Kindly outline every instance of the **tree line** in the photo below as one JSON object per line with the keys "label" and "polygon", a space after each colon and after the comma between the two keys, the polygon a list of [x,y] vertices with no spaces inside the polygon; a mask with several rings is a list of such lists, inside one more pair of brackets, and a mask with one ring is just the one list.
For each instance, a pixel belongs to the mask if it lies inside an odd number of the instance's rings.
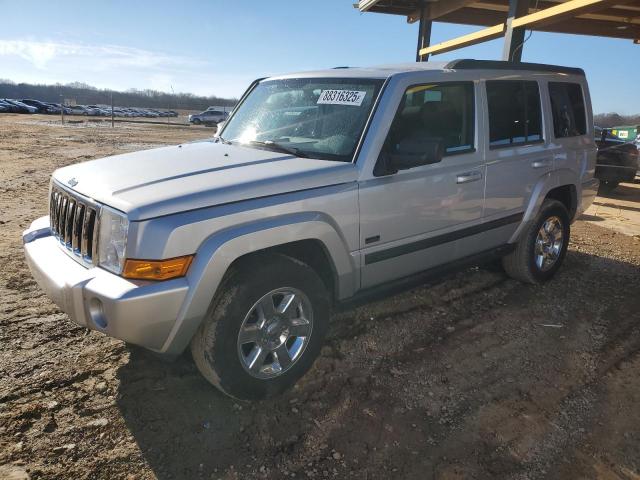
{"label": "tree line", "polygon": [[617,113],[604,113],[602,114],[598,114],[594,116],[594,124],[601,127],[607,128],[617,126],[633,126],[640,125],[640,114],[632,115],[621,115]]}
{"label": "tree line", "polygon": [[80,105],[93,105],[97,104],[110,105],[112,93],[115,106],[149,108],[203,110],[210,106],[234,106],[238,99],[231,99],[214,96],[198,96],[188,93],[177,93],[173,94],[149,89],[140,90],[136,89],[130,89],[126,91],[116,91],[101,89],[79,82],[52,85],[20,83],[0,79],[0,98],[25,99],[34,99],[47,102],[60,103],[62,99],[71,100]]}

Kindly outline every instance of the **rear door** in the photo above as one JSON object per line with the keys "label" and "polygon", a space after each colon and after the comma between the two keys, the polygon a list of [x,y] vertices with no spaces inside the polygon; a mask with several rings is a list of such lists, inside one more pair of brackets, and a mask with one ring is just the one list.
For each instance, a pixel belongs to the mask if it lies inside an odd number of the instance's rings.
{"label": "rear door", "polygon": [[594,144],[594,136],[590,129],[591,122],[586,121],[592,115],[587,110],[585,99],[587,94],[579,82],[562,81],[564,82],[548,82],[547,88],[549,96],[552,124],[549,130],[552,135],[552,145],[555,152],[554,159],[556,170],[567,170],[572,171],[573,175],[584,180],[589,179],[595,167],[596,148]]}
{"label": "rear door", "polygon": [[553,154],[544,138],[541,93],[540,86],[537,81],[509,80],[489,80],[485,82],[487,106],[488,140],[485,151],[486,169],[485,221],[493,224],[497,227],[488,231],[485,240],[488,246],[498,246],[506,243],[514,232],[522,218],[536,185],[553,170]]}
{"label": "rear door", "polygon": [[389,175],[374,172],[373,178],[360,182],[359,197],[361,221],[362,289],[442,264],[469,253],[469,249],[479,248],[478,242],[461,244],[455,240],[483,219],[484,169],[481,152],[477,147],[477,86],[472,82],[442,82],[438,83],[410,84],[405,88],[395,115],[381,153],[392,152],[400,142],[417,136],[440,140],[444,146],[444,156],[440,162],[405,170]]}

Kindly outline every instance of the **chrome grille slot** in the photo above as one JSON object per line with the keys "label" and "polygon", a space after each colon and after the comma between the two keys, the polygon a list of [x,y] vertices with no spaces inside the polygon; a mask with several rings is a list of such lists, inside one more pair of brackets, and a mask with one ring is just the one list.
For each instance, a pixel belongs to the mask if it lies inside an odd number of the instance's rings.
{"label": "chrome grille slot", "polygon": [[91,201],[81,196],[67,191],[54,184],[51,191],[49,209],[51,231],[64,247],[81,261],[94,264],[94,253],[96,248],[99,206]]}

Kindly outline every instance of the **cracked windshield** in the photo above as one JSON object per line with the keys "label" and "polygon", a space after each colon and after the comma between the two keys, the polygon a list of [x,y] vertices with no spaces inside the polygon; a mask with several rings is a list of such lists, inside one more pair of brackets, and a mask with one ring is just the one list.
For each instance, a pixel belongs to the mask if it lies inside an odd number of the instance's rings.
{"label": "cracked windshield", "polygon": [[356,148],[381,85],[381,81],[358,79],[315,79],[310,78],[266,81],[259,83],[243,102],[220,134],[223,141],[292,154],[297,156],[339,161],[352,161]]}

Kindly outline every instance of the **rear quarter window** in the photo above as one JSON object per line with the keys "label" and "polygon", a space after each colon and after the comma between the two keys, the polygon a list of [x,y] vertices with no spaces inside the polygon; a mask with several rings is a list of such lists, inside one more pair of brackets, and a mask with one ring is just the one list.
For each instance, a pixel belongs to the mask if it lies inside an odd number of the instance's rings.
{"label": "rear quarter window", "polygon": [[561,82],[549,82],[549,92],[552,110],[554,129],[554,134],[556,138],[563,138],[583,135],[587,132],[586,123],[586,116],[583,93],[580,85],[575,83]]}

